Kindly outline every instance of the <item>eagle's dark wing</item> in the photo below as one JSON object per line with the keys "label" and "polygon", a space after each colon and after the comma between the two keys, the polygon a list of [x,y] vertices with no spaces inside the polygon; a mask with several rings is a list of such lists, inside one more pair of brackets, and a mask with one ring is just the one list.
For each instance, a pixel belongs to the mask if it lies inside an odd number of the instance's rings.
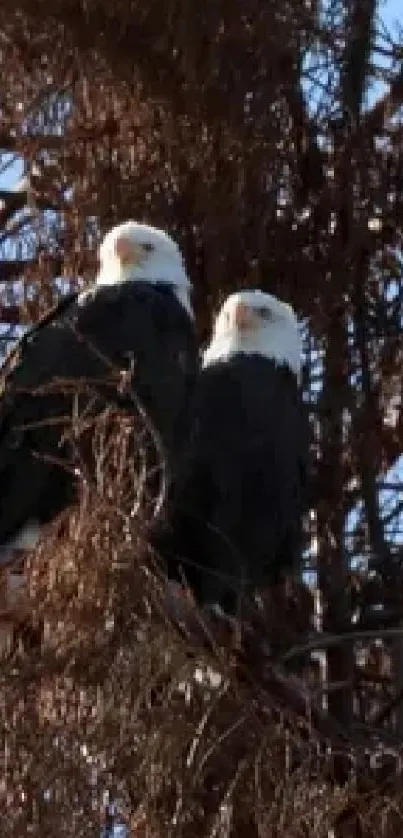
{"label": "eagle's dark wing", "polygon": [[[5,360],[1,370],[0,433],[0,544],[5,544],[26,522],[33,508],[47,488],[50,473],[58,476],[59,470],[33,455],[33,451],[58,457],[61,426],[52,425],[51,418],[62,414],[65,400],[61,394],[34,396],[36,390],[49,384],[53,377],[61,374],[63,359],[68,357],[69,333],[63,326],[63,315],[70,310],[76,298],[76,293],[63,300],[24,335]],[[67,483],[60,471],[60,487],[55,496],[48,492],[48,505],[52,508],[52,496],[56,504]]]}
{"label": "eagle's dark wing", "polygon": [[99,289],[78,312],[75,324],[78,333],[84,336],[90,353],[92,344],[102,356],[108,359],[115,370],[133,368],[133,389],[161,436],[168,453],[177,455],[185,443],[190,419],[190,405],[199,363],[197,341],[193,322],[172,291],[162,284],[154,286],[138,282],[128,282],[118,285]]}
{"label": "eagle's dark wing", "polygon": [[[269,360],[256,357],[239,356],[204,369],[200,380],[197,413],[197,432],[193,441],[193,454],[185,488],[173,514],[171,566],[175,556],[185,556],[189,563],[188,579],[201,602],[218,602],[233,612],[238,594],[250,587],[260,587],[273,581],[280,572],[293,567],[298,557],[300,546],[302,479],[304,468],[301,447],[301,427],[300,396],[295,378],[288,370],[280,370]],[[200,566],[204,569],[195,577],[192,566]]]}
{"label": "eagle's dark wing", "polygon": [[[12,363],[6,367],[0,413],[0,544],[9,539],[33,515],[43,522],[51,519],[69,501],[73,488],[72,474],[43,458],[67,458],[68,446],[63,441],[64,424],[71,417],[76,398],[72,388],[59,382],[72,382],[84,389],[85,382],[90,382],[98,397],[97,409],[101,409],[106,401],[125,406],[127,410],[136,412],[135,400],[119,392],[119,371],[132,365],[134,371],[133,390],[149,413],[170,454],[178,449],[178,436],[184,432],[187,400],[190,394],[198,361],[193,325],[174,295],[145,284],[127,282],[120,285],[103,287],[71,300],[59,309],[39,328],[33,329],[28,339],[22,343]],[[80,409],[90,397],[83,392]]]}

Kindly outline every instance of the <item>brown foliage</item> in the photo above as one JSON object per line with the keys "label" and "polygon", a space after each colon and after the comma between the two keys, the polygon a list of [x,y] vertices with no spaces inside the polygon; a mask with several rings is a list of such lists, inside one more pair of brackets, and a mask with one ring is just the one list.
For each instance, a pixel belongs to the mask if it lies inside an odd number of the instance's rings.
{"label": "brown foliage", "polygon": [[[121,431],[121,418],[107,413],[99,420],[94,438],[95,479],[83,484],[79,504],[46,535],[27,566],[27,606],[31,621],[44,624],[43,647],[24,654],[21,648],[3,660],[1,677],[4,781],[0,793],[0,823],[9,836],[90,836],[99,820],[99,804],[103,789],[109,788],[118,799],[124,816],[150,836],[230,834],[234,836],[255,835],[325,836],[338,819],[363,821],[375,831],[382,820],[385,836],[393,814],[389,814],[387,792],[381,809],[373,789],[378,777],[354,757],[352,782],[342,791],[332,782],[332,761],[322,748],[327,737],[337,742],[337,734],[329,727],[322,729],[313,698],[297,699],[303,683],[275,673],[280,664],[259,647],[259,633],[252,633],[245,659],[232,645],[227,633],[198,615],[202,632],[198,635],[185,619],[185,632],[166,609],[165,583],[146,544],[150,504],[138,490],[143,486],[140,471],[127,452],[126,433]],[[279,631],[278,619],[265,617],[265,647]],[[348,753],[348,740],[338,739],[338,746]]]}
{"label": "brown foliage", "polygon": [[[30,572],[31,603],[50,628],[42,655],[5,666],[4,714],[8,725],[7,779],[3,799],[4,834],[25,835],[29,818],[44,834],[84,834],[93,815],[91,772],[76,743],[91,743],[99,771],[99,787],[117,782],[132,817],[146,813],[149,834],[209,834],[227,791],[233,809],[231,835],[253,835],[258,821],[260,835],[326,835],[332,824],[338,835],[399,834],[399,790],[359,764],[362,785],[353,779],[342,793],[333,784],[327,758],[303,737],[304,697],[281,667],[286,649],[300,678],[308,678],[316,699],[309,709],[317,734],[331,739],[333,752],[347,739],[358,754],[365,746],[374,758],[376,738],[398,751],[403,733],[401,706],[403,668],[396,633],[401,622],[401,476],[394,479],[391,501],[385,502],[381,489],[392,481],[387,472],[402,453],[401,254],[403,208],[401,36],[377,37],[374,3],[328,3],[320,16],[317,3],[206,3],[199,7],[173,2],[105,2],[4,0],[0,43],[4,73],[0,148],[24,158],[26,176],[16,193],[0,192],[1,245],[7,262],[0,264],[2,320],[10,324],[32,321],[61,294],[55,272],[69,288],[92,279],[99,236],[112,223],[130,216],[166,226],[182,244],[194,285],[200,339],[209,335],[212,312],[226,293],[241,285],[260,285],[291,301],[308,321],[305,387],[312,418],[312,518],[307,523],[307,564],[317,575],[325,636],[310,637],[313,605],[303,583],[283,597],[273,591],[259,622],[274,626],[277,671],[268,674],[249,637],[250,680],[240,678],[223,635],[224,652],[166,623],[161,613],[168,605],[144,541],[144,505],[123,538],[127,484],[113,507],[102,493],[118,479],[117,469],[102,486],[86,488],[64,532],[55,531],[39,550]],[[228,685],[222,693],[195,685],[192,672],[202,661],[219,671]],[[373,107],[365,108],[365,92],[375,75],[385,81],[385,92]],[[208,707],[212,709],[189,769],[185,759]],[[320,641],[326,648],[327,673],[309,653]],[[58,804],[40,802],[37,789],[46,781]],[[20,809],[15,799],[32,776],[29,802]],[[318,710],[323,690],[328,692],[327,726]],[[176,689],[180,678],[193,685],[190,701]],[[54,741],[56,727],[64,735],[63,756]],[[116,614],[116,627],[105,631],[105,617]],[[390,72],[382,71],[380,59],[392,62]],[[383,635],[382,646],[373,647],[374,634]],[[291,764],[287,747],[291,736],[294,750]],[[6,804],[6,794],[14,794],[14,807]],[[221,822],[215,834],[227,834]],[[17,243],[10,259],[10,240]]]}

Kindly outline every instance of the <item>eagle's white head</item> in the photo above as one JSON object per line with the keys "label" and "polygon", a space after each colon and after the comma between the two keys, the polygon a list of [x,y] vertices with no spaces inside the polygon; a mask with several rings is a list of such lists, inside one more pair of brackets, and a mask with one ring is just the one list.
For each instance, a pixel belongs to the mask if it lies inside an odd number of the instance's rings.
{"label": "eagle's white head", "polygon": [[257,354],[274,360],[279,364],[287,365],[299,380],[301,369],[302,345],[297,318],[291,306],[270,294],[257,290],[242,290],[229,296],[222,306],[215,320],[212,339],[203,356],[203,366],[207,366],[221,360],[227,360],[235,354]]}
{"label": "eagle's white head", "polygon": [[96,281],[97,286],[117,284],[128,280],[134,280],[152,283],[166,283],[172,286],[179,300],[193,318],[193,311],[190,299],[191,285],[180,248],[170,236],[162,230],[148,225],[129,220],[112,228],[104,237],[99,248],[99,269]]}

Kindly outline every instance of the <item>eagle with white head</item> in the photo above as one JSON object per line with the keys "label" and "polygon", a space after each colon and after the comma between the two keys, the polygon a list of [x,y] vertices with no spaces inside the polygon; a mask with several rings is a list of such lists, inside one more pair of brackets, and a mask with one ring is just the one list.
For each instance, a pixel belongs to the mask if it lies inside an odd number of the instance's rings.
{"label": "eagle with white head", "polygon": [[177,243],[163,230],[131,220],[114,227],[106,234],[99,249],[99,258],[100,266],[96,281],[97,287],[131,281],[136,281],[164,285],[173,289],[178,299],[186,309],[190,317],[194,316],[190,298],[191,292],[191,284],[185,268],[183,256]]}
{"label": "eagle with white head", "polygon": [[198,386],[196,430],[186,482],[172,516],[171,527],[165,550],[169,574],[176,579],[185,577],[199,604],[217,605],[231,616],[238,614],[243,600],[257,589],[275,582],[285,573],[297,568],[300,556],[306,477],[306,430],[300,388],[301,359],[302,349],[298,321],[291,306],[260,290],[243,290],[229,296],[222,306],[215,320],[212,339],[203,356],[203,367]]}
{"label": "eagle with white head", "polygon": [[[75,499],[75,479],[72,471],[55,464],[69,460],[70,448],[59,420],[72,415],[75,396],[71,389],[57,390],[46,388],[59,380],[68,380],[79,388],[88,379],[97,392],[99,411],[108,404],[119,405],[134,415],[140,402],[160,436],[171,474],[175,475],[182,446],[188,432],[189,404],[199,366],[198,353],[190,295],[191,285],[179,247],[167,233],[154,227],[131,220],[112,228],[105,236],[99,248],[99,271],[92,286],[86,292],[70,294],[26,334],[2,368],[3,392],[0,404],[0,544],[7,560],[10,548],[35,546],[42,526],[52,520]],[[128,360],[134,370],[132,385],[136,399],[123,401],[116,384],[111,383],[110,368],[127,370]],[[85,410],[85,395],[81,394],[81,404]]]}
{"label": "eagle with white head", "polygon": [[296,376],[299,382],[301,369],[302,347],[298,321],[292,307],[270,294],[257,290],[246,290],[237,292],[229,296],[221,308],[215,321],[212,340],[204,354],[204,365],[207,366],[219,360],[225,360],[239,353],[259,356],[271,359],[280,366],[287,366]]}

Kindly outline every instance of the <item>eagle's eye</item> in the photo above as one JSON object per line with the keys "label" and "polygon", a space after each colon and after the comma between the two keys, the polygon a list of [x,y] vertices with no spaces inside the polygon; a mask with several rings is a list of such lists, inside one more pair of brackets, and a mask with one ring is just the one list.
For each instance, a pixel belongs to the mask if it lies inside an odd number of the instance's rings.
{"label": "eagle's eye", "polygon": [[152,243],[146,242],[142,244],[142,247],[145,252],[150,253],[155,249],[154,246],[155,245],[150,244]]}
{"label": "eagle's eye", "polygon": [[272,319],[272,313],[270,309],[266,307],[261,307],[257,309],[257,311],[258,315],[262,318],[268,320]]}

